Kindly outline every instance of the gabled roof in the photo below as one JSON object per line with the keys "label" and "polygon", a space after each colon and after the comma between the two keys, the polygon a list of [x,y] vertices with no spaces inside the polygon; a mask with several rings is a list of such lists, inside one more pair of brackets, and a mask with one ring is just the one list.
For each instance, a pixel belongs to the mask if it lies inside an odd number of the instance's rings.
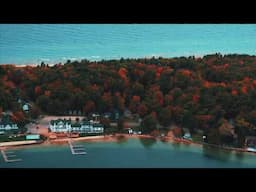
{"label": "gabled roof", "polygon": [[81,124],[76,122],[76,123],[71,124],[72,127],[80,127],[81,125]]}
{"label": "gabled roof", "polygon": [[103,125],[98,123],[97,124],[93,124],[93,127],[103,127]]}

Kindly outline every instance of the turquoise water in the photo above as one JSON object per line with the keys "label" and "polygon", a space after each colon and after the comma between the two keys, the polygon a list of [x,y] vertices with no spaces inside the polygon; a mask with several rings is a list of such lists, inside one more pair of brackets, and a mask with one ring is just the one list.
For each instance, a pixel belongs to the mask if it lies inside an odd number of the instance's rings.
{"label": "turquoise water", "polygon": [[0,167],[17,168],[256,168],[256,155],[241,153],[236,153],[227,151],[212,149],[203,149],[199,147],[180,144],[165,143],[160,141],[147,140],[129,139],[129,140],[118,142],[85,142],[79,143],[85,146],[87,154],[85,155],[72,155],[68,145],[46,147],[38,146],[20,149],[16,149],[15,152],[18,158],[22,158],[23,162],[5,163],[2,157],[0,157]]}
{"label": "turquoise water", "polygon": [[92,60],[111,59],[134,57],[132,58],[159,56],[166,57],[195,55],[197,56],[219,52],[223,54],[231,53],[248,54],[255,55],[256,51],[256,24],[157,24],[62,24],[0,24],[0,64],[27,64],[44,62],[51,63],[62,61],[78,59],[87,59]]}

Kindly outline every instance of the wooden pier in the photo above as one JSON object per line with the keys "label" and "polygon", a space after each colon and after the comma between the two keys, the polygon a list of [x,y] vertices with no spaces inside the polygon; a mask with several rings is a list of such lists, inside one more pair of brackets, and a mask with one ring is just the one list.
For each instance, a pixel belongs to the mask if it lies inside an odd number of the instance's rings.
{"label": "wooden pier", "polygon": [[8,159],[11,157],[16,157],[16,156],[13,151],[6,151],[3,149],[2,148],[1,152],[5,162],[9,163],[10,162],[14,162],[21,161],[23,160],[19,158],[15,159]]}
{"label": "wooden pier", "polygon": [[84,146],[82,145],[75,145],[73,144],[71,139],[69,140],[68,141],[70,148],[72,154],[75,155],[82,155],[87,154],[85,151]]}

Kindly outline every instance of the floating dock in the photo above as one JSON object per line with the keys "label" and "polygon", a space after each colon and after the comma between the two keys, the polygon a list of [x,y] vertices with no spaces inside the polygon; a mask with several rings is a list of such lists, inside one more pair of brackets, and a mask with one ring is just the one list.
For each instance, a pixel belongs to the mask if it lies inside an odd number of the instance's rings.
{"label": "floating dock", "polygon": [[69,140],[68,141],[70,148],[72,154],[75,155],[82,155],[87,154],[85,150],[83,145],[75,145],[73,144],[71,139]]}
{"label": "floating dock", "polygon": [[16,157],[16,156],[13,151],[9,151],[1,150],[1,152],[5,162],[9,163],[10,162],[14,162],[21,161],[23,160],[19,158],[15,159],[10,159],[10,157]]}

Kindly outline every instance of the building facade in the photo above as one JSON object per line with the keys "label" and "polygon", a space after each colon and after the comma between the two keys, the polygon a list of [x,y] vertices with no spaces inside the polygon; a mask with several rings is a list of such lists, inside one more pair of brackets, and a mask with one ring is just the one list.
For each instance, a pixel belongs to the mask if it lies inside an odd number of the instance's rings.
{"label": "building facade", "polygon": [[49,127],[51,131],[51,132],[60,133],[60,132],[67,133],[73,132],[78,133],[103,133],[104,131],[104,126],[101,124],[93,122],[87,121],[83,121],[79,123],[77,122],[73,124],[72,124],[70,120],[62,120],[58,119],[60,120],[54,120],[50,122],[50,126]]}
{"label": "building facade", "polygon": [[16,123],[14,123],[11,121],[10,121],[9,117],[5,117],[5,116],[1,119],[0,124],[0,134],[3,134],[10,131],[16,130],[20,129],[19,128]]}
{"label": "building facade", "polygon": [[63,133],[70,132],[71,132],[71,122],[70,120],[66,120],[59,119],[57,120],[52,120],[50,123],[49,127],[52,133],[53,132],[57,132],[55,133],[61,132],[65,132]]}

